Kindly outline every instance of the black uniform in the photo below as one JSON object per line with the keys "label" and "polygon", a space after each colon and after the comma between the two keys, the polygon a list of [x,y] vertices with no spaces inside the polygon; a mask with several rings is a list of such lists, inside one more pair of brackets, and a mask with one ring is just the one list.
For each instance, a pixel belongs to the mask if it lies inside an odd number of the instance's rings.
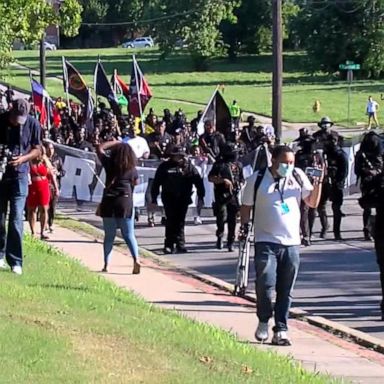
{"label": "black uniform", "polygon": [[150,149],[150,158],[157,159],[163,159],[167,157],[167,151],[170,147],[172,143],[172,136],[165,132],[162,136],[161,133],[155,132],[154,132],[149,135],[148,135],[147,139]]}
{"label": "black uniform", "polygon": [[[308,136],[307,139],[302,139],[301,144],[301,149],[296,153],[295,158],[295,166],[305,171],[306,168],[310,167],[314,167],[322,165],[322,160],[321,156],[318,152],[313,150],[314,146],[314,140]],[[300,224],[302,239],[302,244],[307,246],[310,245],[313,227],[316,215],[316,209],[310,207],[302,201],[300,209],[301,213],[301,217]]]}
{"label": "black uniform", "polygon": [[[361,190],[363,195],[365,194],[367,186],[372,179],[383,171],[383,157],[380,137],[373,132],[369,132],[364,138],[361,144],[360,150],[356,153],[355,162],[355,174],[360,180]],[[372,212],[370,208],[365,208],[363,214],[363,227],[364,235],[366,240],[371,240],[371,238],[368,229],[368,223]]]}
{"label": "black uniform", "polygon": [[329,227],[326,211],[326,204],[329,199],[332,203],[332,207],[334,219],[333,220],[333,231],[336,239],[341,240],[340,229],[342,216],[341,207],[343,203],[343,192],[344,186],[348,173],[348,162],[347,157],[343,150],[337,145],[337,135],[330,134],[325,144],[324,149],[325,149],[324,158],[326,167],[324,180],[320,202],[318,207],[318,211],[322,228],[320,237],[324,238]]}
{"label": "black uniform", "polygon": [[189,204],[193,201],[191,200],[193,185],[197,190],[197,195],[199,199],[204,199],[205,191],[203,181],[197,170],[187,159],[177,162],[171,156],[171,159],[162,163],[157,169],[151,190],[152,202],[156,203],[160,188],[162,188],[161,197],[164,207],[166,218],[165,241],[164,246],[167,253],[173,252],[175,244],[178,252],[185,252],[185,237],[184,232],[185,220]]}
{"label": "black uniform", "polygon": [[[215,201],[213,207],[214,214],[216,218],[217,229],[216,233],[217,239],[217,248],[222,249],[222,239],[224,232],[225,223],[227,222],[228,228],[228,234],[227,241],[228,249],[232,252],[232,247],[235,240],[236,221],[240,206],[239,203],[239,196],[242,184],[244,183],[243,169],[241,163],[238,162],[235,157],[236,156],[224,156],[214,164],[208,176],[209,180],[213,182],[215,177],[219,177],[219,182],[214,184],[214,191]],[[221,182],[225,179],[227,179],[232,182],[233,187],[232,191]]]}
{"label": "black uniform", "polygon": [[260,141],[260,135],[258,132],[256,127],[252,125],[251,125],[244,127],[240,136],[240,139],[245,145],[248,153],[254,150],[259,145]]}

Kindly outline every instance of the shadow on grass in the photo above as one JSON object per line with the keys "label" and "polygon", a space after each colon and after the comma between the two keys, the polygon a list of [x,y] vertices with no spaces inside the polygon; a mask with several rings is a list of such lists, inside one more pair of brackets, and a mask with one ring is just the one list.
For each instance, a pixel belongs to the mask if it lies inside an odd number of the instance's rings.
{"label": "shadow on grass", "polygon": [[58,290],[68,290],[79,291],[88,292],[92,291],[87,287],[83,286],[73,286],[61,284],[28,284],[28,287],[38,288],[42,288]]}

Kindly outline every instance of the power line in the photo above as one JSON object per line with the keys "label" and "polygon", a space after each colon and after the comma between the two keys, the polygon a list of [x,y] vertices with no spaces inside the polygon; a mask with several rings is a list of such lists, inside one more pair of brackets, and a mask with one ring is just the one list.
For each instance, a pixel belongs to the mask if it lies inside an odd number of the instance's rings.
{"label": "power line", "polygon": [[201,9],[195,9],[195,10],[183,12],[165,16],[149,19],[144,20],[132,21],[123,22],[109,23],[81,23],[81,25],[90,26],[125,26],[141,24],[148,24],[154,22],[172,19],[176,17],[182,16],[186,16],[200,12],[201,12]]}

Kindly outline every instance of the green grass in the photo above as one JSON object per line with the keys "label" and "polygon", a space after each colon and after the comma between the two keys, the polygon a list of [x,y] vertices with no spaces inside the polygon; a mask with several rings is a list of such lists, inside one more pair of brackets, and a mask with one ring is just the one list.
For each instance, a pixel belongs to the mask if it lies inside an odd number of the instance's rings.
{"label": "green grass", "polygon": [[9,384],[40,383],[182,383],[325,383],[334,382],[330,378],[305,372],[287,358],[268,352],[262,352],[246,344],[238,342],[234,337],[227,333],[207,325],[196,323],[173,312],[160,310],[138,298],[133,294],[117,287],[99,276],[88,271],[78,263],[45,244],[27,237],[25,243],[26,262],[23,276],[16,276],[8,272],[1,272],[0,294],[2,299],[0,317],[1,382]]}
{"label": "green grass", "polygon": [[[138,60],[154,92],[154,97],[150,103],[157,113],[168,107],[172,110],[182,107],[191,119],[200,107],[191,105],[169,102],[161,99],[176,99],[206,104],[217,84],[225,84],[224,96],[229,104],[233,99],[237,99],[242,109],[266,115],[271,115],[271,99],[272,60],[269,54],[238,57],[237,62],[230,62],[227,58],[213,60],[207,72],[195,72],[188,56],[181,52],[161,61],[157,49],[135,51]],[[292,122],[311,122],[318,121],[320,115],[330,115],[337,123],[346,124],[347,116],[347,87],[346,82],[320,72],[316,73],[308,73],[305,53],[289,53],[284,56],[284,67],[283,116],[285,120]],[[61,75],[61,56],[64,55],[81,71],[89,85],[93,84],[93,73],[95,63],[99,54],[109,75],[116,67],[120,73],[128,82],[131,68],[131,56],[132,51],[120,48],[98,50],[71,50],[48,52],[47,67],[48,76]],[[365,107],[368,96],[372,95],[376,100],[380,99],[380,92],[384,90],[380,82],[358,80],[353,83],[351,101],[351,117],[353,124],[366,121]],[[38,51],[16,51],[15,56],[19,63],[38,69]],[[29,88],[27,72],[13,70],[4,74],[6,80],[18,85]],[[62,84],[48,79],[48,91],[54,95],[62,95]],[[311,110],[316,99],[321,101],[321,111],[319,115]]]}

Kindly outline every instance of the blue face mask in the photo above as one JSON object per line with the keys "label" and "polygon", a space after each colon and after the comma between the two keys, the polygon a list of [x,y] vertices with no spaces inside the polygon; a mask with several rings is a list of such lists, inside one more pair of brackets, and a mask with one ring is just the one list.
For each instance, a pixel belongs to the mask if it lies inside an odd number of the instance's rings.
{"label": "blue face mask", "polygon": [[278,169],[277,168],[277,172],[282,178],[288,177],[292,174],[294,169],[294,165],[292,164],[280,163]]}

